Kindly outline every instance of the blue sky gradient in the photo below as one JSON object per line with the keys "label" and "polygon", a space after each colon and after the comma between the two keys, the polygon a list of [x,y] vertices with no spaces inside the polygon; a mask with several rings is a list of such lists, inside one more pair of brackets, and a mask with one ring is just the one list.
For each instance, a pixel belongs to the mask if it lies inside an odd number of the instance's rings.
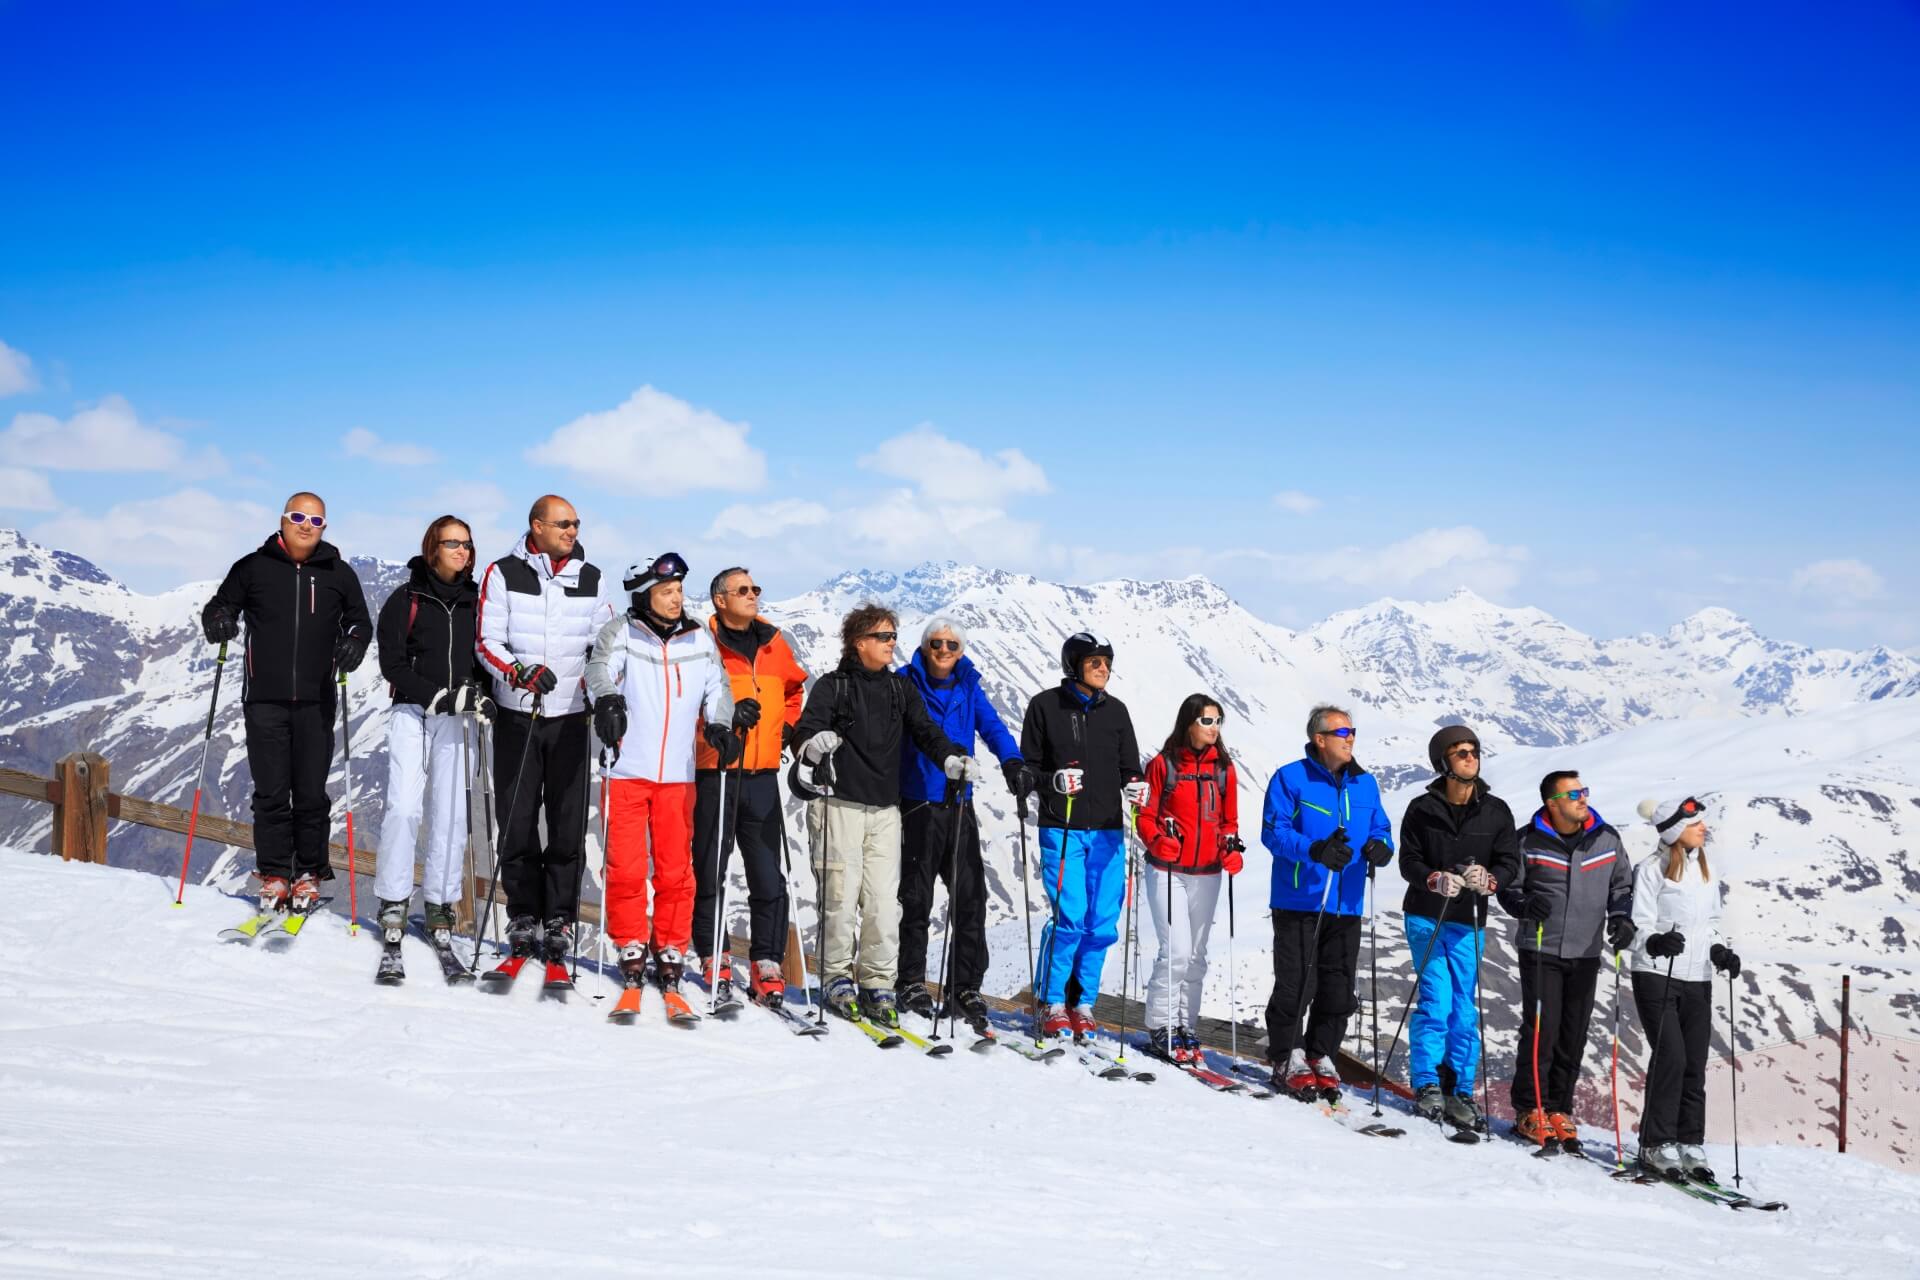
{"label": "blue sky gradient", "polygon": [[[293,487],[320,489],[348,550],[395,555],[447,504],[503,540],[534,493],[556,487],[583,507],[597,558],[622,561],[675,545],[700,563],[745,559],[779,595],[841,568],[951,555],[1069,579],[1207,572],[1263,614],[1293,625],[1386,594],[1426,597],[1463,584],[1606,635],[1660,627],[1707,603],[1735,608],[1769,631],[1818,643],[1920,646],[1914,488],[1920,445],[1920,7],[1589,3],[1481,5],[1468,20],[1420,6],[985,9],[959,16],[873,7],[573,10],[0,4],[1,99],[11,130],[0,232],[1,522],[56,539],[146,587],[216,574]],[[609,414],[644,386],[706,411],[764,461],[763,482],[703,476],[698,457],[637,469],[566,467],[542,443],[583,415]],[[40,431],[108,398],[177,447],[128,470],[137,450],[99,449],[83,471],[57,467]],[[673,453],[674,416],[638,412],[603,428]],[[356,428],[434,461],[348,457],[341,441]],[[733,505],[788,513],[770,526],[715,515]]]}

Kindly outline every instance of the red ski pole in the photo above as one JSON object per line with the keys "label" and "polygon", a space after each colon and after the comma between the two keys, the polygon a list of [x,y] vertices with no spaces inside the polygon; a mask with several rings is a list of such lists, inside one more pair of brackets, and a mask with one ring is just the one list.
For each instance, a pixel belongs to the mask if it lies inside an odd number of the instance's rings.
{"label": "red ski pole", "polygon": [[346,842],[349,860],[349,933],[357,937],[358,922],[357,913],[357,881],[354,843],[353,788],[351,768],[351,737],[347,673],[343,670],[338,677],[340,691],[343,739],[343,761],[346,807],[345,820]]}
{"label": "red ski pole", "polygon": [[206,726],[203,736],[203,748],[193,796],[179,883],[174,907],[183,906],[184,888],[189,870],[191,854],[203,792],[204,777],[217,708],[218,692],[227,655],[227,644],[224,640],[219,646],[216,658],[216,671]]}

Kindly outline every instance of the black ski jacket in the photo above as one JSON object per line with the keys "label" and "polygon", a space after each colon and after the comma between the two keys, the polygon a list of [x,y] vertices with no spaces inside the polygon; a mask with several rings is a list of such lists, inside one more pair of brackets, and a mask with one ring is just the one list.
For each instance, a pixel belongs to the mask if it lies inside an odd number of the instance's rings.
{"label": "black ski jacket", "polygon": [[1066,827],[1066,801],[1052,786],[1053,773],[1068,766],[1084,769],[1082,790],[1073,800],[1071,830],[1115,830],[1123,827],[1122,786],[1145,777],[1129,711],[1121,701],[1102,692],[1084,699],[1072,680],[1063,680],[1059,686],[1036,695],[1029,703],[1022,723],[1020,756],[1037,772],[1041,827]]}
{"label": "black ski jacket", "polygon": [[476,650],[478,586],[472,577],[464,575],[450,584],[442,581],[419,555],[409,560],[410,580],[391,594],[379,614],[377,634],[380,671],[389,683],[393,701],[427,707],[440,690],[471,682],[483,693],[491,688],[491,677]]}
{"label": "black ski jacket", "polygon": [[328,541],[319,541],[305,564],[294,564],[276,531],[258,549],[235,561],[215,594],[213,601],[236,610],[245,624],[243,701],[316,701],[334,698],[333,648],[337,638],[350,632],[371,643],[373,627],[358,576]]}
{"label": "black ski jacket", "polygon": [[897,805],[900,800],[900,773],[903,739],[910,739],[919,750],[936,761],[967,753],[945,736],[929,717],[923,699],[904,677],[889,669],[871,673],[850,657],[832,671],[820,677],[809,692],[793,734],[796,757],[809,738],[826,729],[839,734],[843,742],[834,755],[834,796],[866,805]]}
{"label": "black ski jacket", "polygon": [[[1450,806],[1445,797],[1445,780],[1437,778],[1409,804],[1401,823],[1398,840],[1398,867],[1408,882],[1402,913],[1438,920],[1448,900],[1426,888],[1425,881],[1436,870],[1459,874],[1469,865],[1487,866],[1497,889],[1518,879],[1521,871],[1519,845],[1510,807],[1476,778],[1472,795],[1465,807]],[[1486,926],[1487,898],[1464,888],[1446,909],[1447,922]]]}
{"label": "black ski jacket", "polygon": [[1569,838],[1557,834],[1541,808],[1517,833],[1522,861],[1522,876],[1500,887],[1496,895],[1507,913],[1517,915],[1523,899],[1533,891],[1545,892],[1553,909],[1544,922],[1516,921],[1516,945],[1520,950],[1538,951],[1563,959],[1595,958],[1601,955],[1606,921],[1613,916],[1631,916],[1633,889],[1632,873],[1619,834],[1593,809],[1586,827]]}

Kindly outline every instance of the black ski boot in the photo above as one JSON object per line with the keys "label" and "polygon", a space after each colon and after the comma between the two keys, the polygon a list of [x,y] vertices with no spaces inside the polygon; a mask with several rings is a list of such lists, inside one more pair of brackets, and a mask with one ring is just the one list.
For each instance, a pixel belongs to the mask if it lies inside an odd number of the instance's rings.
{"label": "black ski boot", "polygon": [[515,916],[508,921],[506,934],[512,957],[523,959],[532,958],[536,952],[536,936],[537,924],[532,916]]}
{"label": "black ski boot", "polygon": [[992,1035],[988,1006],[978,990],[963,990],[956,995],[953,1002],[959,1013],[975,1034],[983,1037]]}
{"label": "black ski boot", "polygon": [[1169,1062],[1175,1061],[1174,1033],[1167,1027],[1150,1028],[1148,1052],[1153,1056]]}
{"label": "black ski boot", "polygon": [[896,1001],[899,1012],[919,1015],[934,1021],[937,1017],[936,1006],[929,990],[923,982],[913,982],[898,989],[896,993]]}
{"label": "black ski boot", "polygon": [[406,920],[407,901],[381,900],[377,919],[381,932],[382,948],[375,980],[382,985],[399,985],[405,978],[402,956],[402,943]]}
{"label": "black ski boot", "polygon": [[544,931],[544,960],[549,965],[564,964],[572,947],[572,926],[568,917],[555,915],[546,921]]}
{"label": "black ski boot", "polygon": [[1446,1098],[1439,1084],[1431,1083],[1420,1087],[1416,1092],[1414,1103],[1414,1112],[1422,1118],[1437,1123],[1441,1121],[1446,1111]]}

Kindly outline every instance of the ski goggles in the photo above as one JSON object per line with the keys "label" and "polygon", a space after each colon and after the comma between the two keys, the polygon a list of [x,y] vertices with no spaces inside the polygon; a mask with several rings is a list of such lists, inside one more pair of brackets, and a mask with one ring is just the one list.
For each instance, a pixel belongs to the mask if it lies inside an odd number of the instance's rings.
{"label": "ski goggles", "polygon": [[1588,787],[1553,794],[1546,797],[1548,801],[1563,799],[1578,801],[1585,801],[1592,793],[1592,788]]}
{"label": "ski goggles", "polygon": [[287,520],[297,526],[310,526],[316,530],[324,529],[327,523],[326,517],[319,515],[310,515],[303,512],[290,510],[283,513],[282,519]]}
{"label": "ski goggles", "polygon": [[1683,826],[1702,819],[1705,811],[1704,803],[1691,796],[1681,802],[1674,814],[1656,825],[1657,832],[1665,832],[1677,826]]}

